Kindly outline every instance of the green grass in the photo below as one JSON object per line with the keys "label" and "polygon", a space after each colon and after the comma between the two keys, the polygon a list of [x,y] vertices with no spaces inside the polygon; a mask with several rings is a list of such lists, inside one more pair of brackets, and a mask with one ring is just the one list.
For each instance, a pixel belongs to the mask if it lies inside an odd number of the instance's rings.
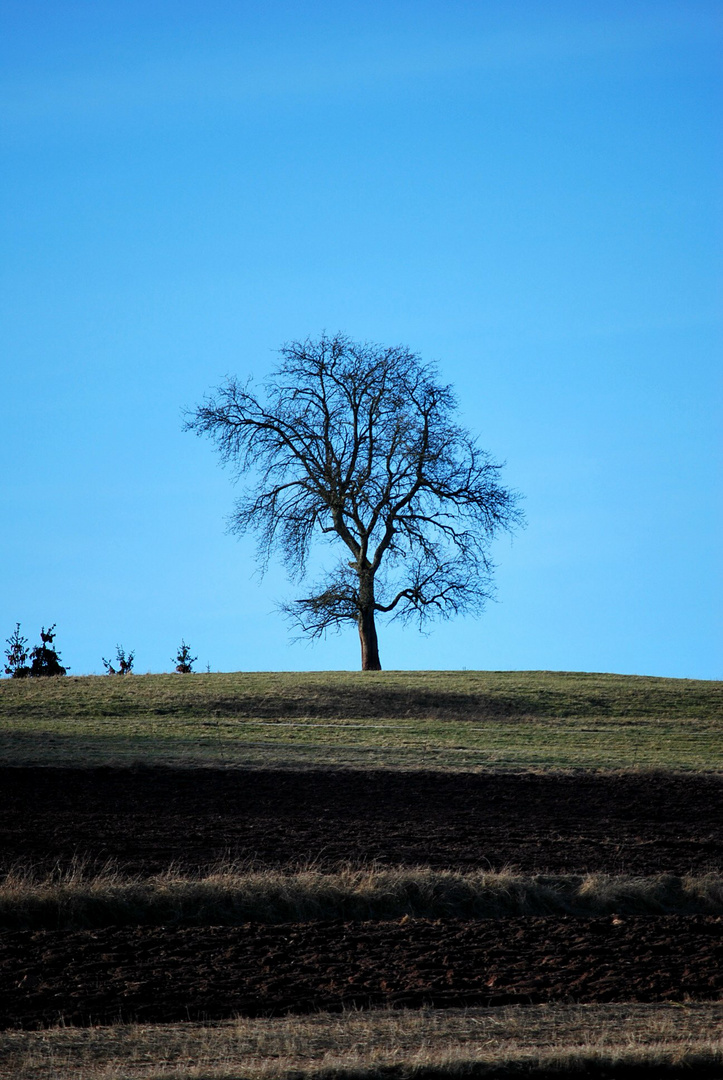
{"label": "green grass", "polygon": [[255,673],[79,677],[0,681],[0,763],[83,764],[146,762],[205,765],[371,766],[453,768],[617,769],[622,768],[716,770],[723,768],[723,683],[600,674],[537,672],[410,672],[330,673]]}

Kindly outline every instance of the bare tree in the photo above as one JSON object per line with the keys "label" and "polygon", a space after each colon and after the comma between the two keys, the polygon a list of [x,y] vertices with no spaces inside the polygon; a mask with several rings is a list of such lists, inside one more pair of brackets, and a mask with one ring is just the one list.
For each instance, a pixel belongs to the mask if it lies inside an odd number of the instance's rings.
{"label": "bare tree", "polygon": [[500,467],[455,420],[456,400],[450,387],[439,383],[435,369],[405,348],[356,343],[342,335],[289,343],[280,350],[281,362],[257,397],[250,386],[229,378],[187,418],[186,428],[211,437],[224,463],[232,466],[236,479],[251,474],[247,494],[238,501],[232,519],[232,531],[256,533],[262,570],[273,550],[278,550],[295,580],[303,579],[312,541],[316,536],[340,543],[345,554],[309,595],[283,606],[301,630],[315,637],[351,621],[359,628],[362,670],[380,670],[375,616],[379,613],[424,624],[427,618],[481,610],[492,591],[489,545],[498,530],[511,530],[522,522],[517,495],[499,484]]}

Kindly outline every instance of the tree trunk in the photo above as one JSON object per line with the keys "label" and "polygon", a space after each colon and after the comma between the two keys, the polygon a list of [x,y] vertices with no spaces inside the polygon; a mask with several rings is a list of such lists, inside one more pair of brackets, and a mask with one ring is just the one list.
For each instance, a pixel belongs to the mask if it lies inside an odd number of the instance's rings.
{"label": "tree trunk", "polygon": [[367,560],[363,559],[357,569],[359,578],[358,599],[358,627],[361,645],[361,670],[366,671],[381,671],[375,622],[374,574]]}
{"label": "tree trunk", "polygon": [[358,625],[361,646],[361,670],[381,671],[373,606],[365,609],[359,614]]}

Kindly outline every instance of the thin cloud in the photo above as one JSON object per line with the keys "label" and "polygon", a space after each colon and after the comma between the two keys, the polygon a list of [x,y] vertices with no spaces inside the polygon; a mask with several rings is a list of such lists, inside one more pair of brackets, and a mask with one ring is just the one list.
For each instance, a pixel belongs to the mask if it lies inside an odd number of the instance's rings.
{"label": "thin cloud", "polygon": [[0,106],[6,131],[38,122],[79,123],[137,118],[139,114],[166,117],[175,112],[180,118],[210,109],[247,108],[263,102],[292,103],[321,96],[382,92],[397,86],[456,74],[542,72],[563,76],[567,64],[648,53],[674,45],[710,40],[711,20],[694,14],[598,21],[537,32],[494,33],[468,41],[442,41],[433,48],[416,46],[411,36],[400,45],[399,37],[378,36],[349,43],[342,56],[335,43],[314,46],[307,39],[289,54],[288,50],[250,62],[245,44],[234,51],[205,56],[201,51],[107,69],[98,67],[50,77],[0,83]]}

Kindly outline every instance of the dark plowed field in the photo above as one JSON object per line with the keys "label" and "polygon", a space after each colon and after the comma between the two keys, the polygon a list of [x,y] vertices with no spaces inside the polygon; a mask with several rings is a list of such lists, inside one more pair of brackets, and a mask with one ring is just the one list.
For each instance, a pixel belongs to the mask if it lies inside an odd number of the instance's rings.
{"label": "dark plowed field", "polygon": [[500,869],[508,865],[526,871],[650,874],[718,870],[723,866],[723,777],[661,774],[590,775],[468,774],[378,771],[200,770],[163,768],[107,769],[8,768],[0,770],[0,860],[5,867],[19,860],[49,867],[81,854],[98,863],[111,858],[125,871],[144,873],[163,871],[172,863],[189,871],[231,857],[257,867],[292,867],[312,861],[327,869],[349,861],[456,868]]}
{"label": "dark plowed field", "polygon": [[[313,861],[318,868],[369,862],[462,869],[515,867],[522,871],[647,874],[718,870],[723,866],[723,777],[664,774],[469,774],[372,771],[219,770],[144,768],[130,769],[8,768],[0,771],[0,860],[6,868],[19,861],[48,869],[81,855],[97,866],[112,859],[122,871],[147,875],[174,865],[187,872],[233,858],[254,867],[292,869]],[[276,926],[113,928],[91,931],[33,931],[0,933],[0,1026],[38,1027],[59,1021],[80,1024],[117,1020],[170,1021],[386,1005],[443,1007],[478,1004],[698,1000],[723,998],[723,918],[670,916],[615,919],[527,918],[471,922],[321,923]]]}
{"label": "dark plowed field", "polygon": [[266,927],[169,929],[162,933],[144,928],[73,932],[21,932],[0,934],[0,1022],[2,1026],[36,1027],[62,1020],[76,1024],[124,1019],[167,1021],[309,1011],[371,1005],[420,1006],[501,1005],[510,1003],[656,1001],[671,999],[720,999],[723,995],[723,918],[673,916],[658,918],[601,919],[533,918],[472,922],[410,920],[394,923],[349,923],[289,924],[272,929]]}

